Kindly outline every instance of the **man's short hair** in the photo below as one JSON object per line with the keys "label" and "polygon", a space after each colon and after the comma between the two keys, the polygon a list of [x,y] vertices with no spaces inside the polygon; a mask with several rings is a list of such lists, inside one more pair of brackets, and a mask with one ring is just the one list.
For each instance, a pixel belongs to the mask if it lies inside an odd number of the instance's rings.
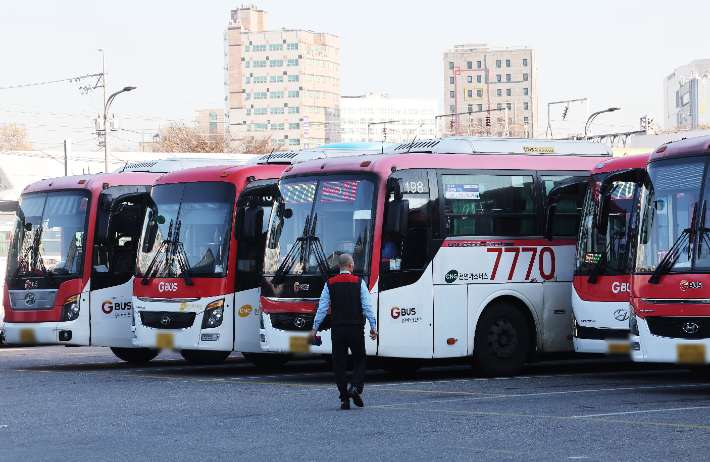
{"label": "man's short hair", "polygon": [[339,256],[338,265],[341,270],[346,270],[351,262],[353,262],[353,258],[348,254],[344,253]]}

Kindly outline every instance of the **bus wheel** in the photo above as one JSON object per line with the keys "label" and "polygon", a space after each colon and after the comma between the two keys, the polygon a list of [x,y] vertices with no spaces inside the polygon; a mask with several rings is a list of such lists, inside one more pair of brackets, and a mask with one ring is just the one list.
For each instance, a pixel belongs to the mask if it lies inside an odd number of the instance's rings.
{"label": "bus wheel", "polygon": [[277,368],[282,366],[288,362],[293,356],[289,354],[280,354],[258,353],[248,353],[242,352],[242,354],[246,360],[257,366],[267,368]]}
{"label": "bus wheel", "polygon": [[530,337],[528,324],[523,314],[513,306],[504,302],[498,302],[485,311],[479,320],[475,335],[472,363],[473,368],[488,376],[494,377],[503,376],[512,376],[521,370],[528,356],[530,345]]}
{"label": "bus wheel", "polygon": [[181,353],[182,357],[189,362],[196,365],[214,365],[222,363],[231,353],[231,351],[217,351],[195,350],[182,350]]}
{"label": "bus wheel", "polygon": [[124,348],[110,347],[115,356],[124,361],[135,364],[147,363],[153,359],[159,354],[160,350],[144,348]]}
{"label": "bus wheel", "polygon": [[378,357],[377,362],[380,368],[389,373],[397,375],[407,375],[415,373],[422,367],[422,363],[420,360],[407,358],[390,358]]}

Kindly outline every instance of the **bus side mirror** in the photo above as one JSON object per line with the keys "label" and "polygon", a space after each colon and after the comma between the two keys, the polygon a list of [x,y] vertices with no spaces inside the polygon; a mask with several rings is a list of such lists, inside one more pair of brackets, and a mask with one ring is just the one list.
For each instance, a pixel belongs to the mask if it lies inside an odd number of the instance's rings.
{"label": "bus side mirror", "polygon": [[409,200],[399,199],[390,202],[388,206],[388,210],[386,230],[388,235],[394,237],[405,238],[407,234],[407,227],[409,208]]}
{"label": "bus side mirror", "polygon": [[244,240],[248,241],[258,239],[262,234],[264,214],[264,211],[262,207],[246,207],[242,206],[237,209],[237,216],[234,236],[236,240]]}
{"label": "bus side mirror", "polygon": [[99,217],[97,226],[96,241],[99,245],[104,245],[108,244],[112,214],[111,212],[104,212],[99,215]]}
{"label": "bus side mirror", "polygon": [[599,189],[600,195],[600,200],[596,223],[596,231],[601,235],[607,234],[608,218],[610,211],[612,197],[615,187],[615,183],[620,182],[630,182],[638,184],[646,182],[649,177],[645,168],[635,168],[631,169],[621,170],[610,174],[604,179]]}
{"label": "bus side mirror", "polygon": [[543,236],[546,240],[551,241],[553,240],[554,221],[557,204],[565,194],[570,194],[575,195],[584,194],[585,189],[587,186],[587,181],[585,181],[562,184],[553,187],[548,194],[548,203],[546,211],[546,224]]}
{"label": "bus side mirror", "polygon": [[557,203],[553,202],[548,204],[546,212],[546,226],[544,231],[543,236],[546,240],[551,241],[553,240],[554,219],[556,211]]}
{"label": "bus side mirror", "polygon": [[149,252],[154,246],[157,237],[158,227],[159,229],[158,223],[154,221],[150,221],[146,228],[146,235],[143,243],[142,250],[145,253]]}
{"label": "bus side mirror", "polygon": [[612,195],[610,193],[603,195],[600,201],[600,210],[597,217],[596,229],[597,233],[601,235],[605,235],[607,231],[608,222],[608,218],[611,206]]}
{"label": "bus side mirror", "polygon": [[393,193],[393,197],[395,201],[403,199],[403,181],[404,180],[390,177],[387,181],[387,191]]}

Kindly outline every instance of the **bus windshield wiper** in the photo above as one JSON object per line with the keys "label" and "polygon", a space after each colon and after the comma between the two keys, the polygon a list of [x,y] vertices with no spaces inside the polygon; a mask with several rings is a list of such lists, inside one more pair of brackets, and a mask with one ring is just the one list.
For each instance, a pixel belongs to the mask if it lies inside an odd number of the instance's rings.
{"label": "bus windshield wiper", "polygon": [[695,221],[697,217],[697,201],[694,207],[691,224],[691,227],[684,229],[678,237],[671,248],[661,261],[653,272],[648,281],[650,284],[658,284],[662,273],[670,271],[679,259],[680,255],[680,251],[687,238],[688,241],[689,260],[692,251],[693,235],[695,231]]}
{"label": "bus windshield wiper", "polygon": [[194,283],[189,276],[188,272],[191,269],[189,263],[187,256],[184,249],[184,246],[179,240],[181,225],[181,221],[178,221],[176,226],[175,237],[172,248],[172,253],[171,264],[173,263],[173,259],[175,256],[176,251],[179,252],[177,259],[182,274],[186,285],[190,286],[194,285]]}
{"label": "bus windshield wiper", "polygon": [[22,256],[18,260],[18,265],[12,277],[9,282],[9,286],[14,286],[20,274],[23,261],[27,261],[27,271],[30,271],[31,264],[28,260],[32,254],[33,257],[39,250],[43,228],[41,225],[36,230],[34,235],[32,244],[27,248]]}
{"label": "bus windshield wiper", "polygon": [[317,212],[313,218],[312,226],[309,217],[306,218],[303,235],[295,240],[297,241],[291,248],[272,278],[272,284],[277,285],[282,284],[287,274],[289,274],[296,260],[296,252],[300,250],[299,261],[303,267],[308,264],[311,254],[313,254],[322,278],[327,282],[330,273],[326,262],[325,253],[318,237],[315,236],[317,220]]}
{"label": "bus windshield wiper", "polygon": [[168,239],[162,241],[159,247],[151,261],[141,281],[141,285],[147,285],[152,272],[159,255],[160,255],[162,250],[167,258],[167,246],[172,243],[172,234],[173,220],[171,220],[169,225],[168,234]]}
{"label": "bus windshield wiper", "polygon": [[710,250],[710,238],[707,236],[710,232],[710,228],[705,227],[707,207],[707,200],[704,200],[701,215],[701,219],[700,223],[698,227],[698,257],[700,257],[702,252],[702,246],[705,242]]}

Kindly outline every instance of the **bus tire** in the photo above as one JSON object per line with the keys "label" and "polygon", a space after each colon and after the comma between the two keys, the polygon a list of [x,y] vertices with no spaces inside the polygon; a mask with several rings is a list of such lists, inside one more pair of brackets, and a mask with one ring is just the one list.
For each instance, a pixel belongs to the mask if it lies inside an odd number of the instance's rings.
{"label": "bus tire", "polygon": [[419,370],[422,366],[422,361],[417,359],[407,358],[393,358],[377,357],[377,365],[383,370],[391,374],[398,375],[408,375],[413,374]]}
{"label": "bus tire", "polygon": [[529,327],[524,315],[514,306],[505,302],[496,302],[485,310],[480,318],[476,329],[474,343],[474,350],[471,363],[472,367],[485,375],[492,377],[513,376],[521,370],[527,359],[530,348],[530,334]]}
{"label": "bus tire", "polygon": [[193,364],[198,365],[214,365],[222,363],[231,353],[231,351],[218,351],[196,350],[182,350],[180,353],[184,359]]}
{"label": "bus tire", "polygon": [[126,348],[110,347],[111,350],[115,356],[122,360],[132,364],[141,364],[149,362],[159,354],[160,350],[144,348]]}
{"label": "bus tire", "polygon": [[249,353],[241,352],[244,358],[255,366],[266,368],[276,368],[281,367],[287,363],[293,356],[289,354],[280,354],[258,353]]}

